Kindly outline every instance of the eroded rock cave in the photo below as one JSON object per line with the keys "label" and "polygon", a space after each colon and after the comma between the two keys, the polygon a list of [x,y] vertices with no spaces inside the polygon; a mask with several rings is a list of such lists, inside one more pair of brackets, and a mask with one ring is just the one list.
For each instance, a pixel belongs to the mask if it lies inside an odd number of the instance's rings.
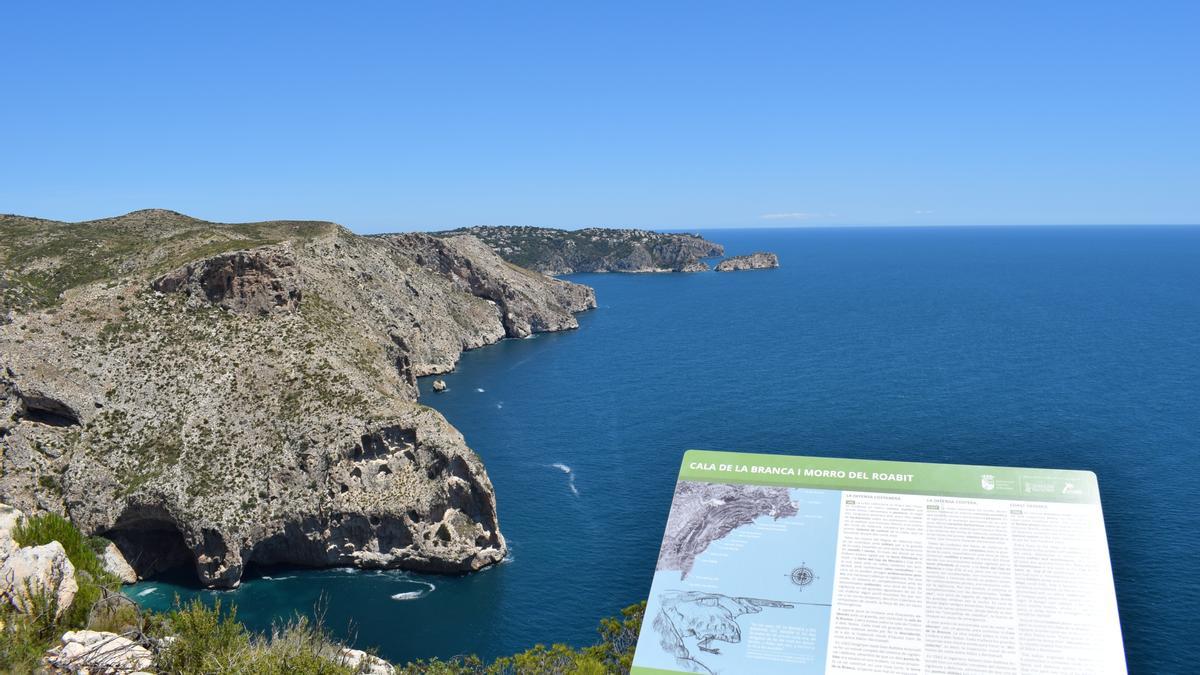
{"label": "eroded rock cave", "polygon": [[113,528],[99,534],[113,541],[141,579],[169,573],[200,583],[195,567],[195,558],[175,520],[164,509],[148,506],[130,506],[118,519]]}

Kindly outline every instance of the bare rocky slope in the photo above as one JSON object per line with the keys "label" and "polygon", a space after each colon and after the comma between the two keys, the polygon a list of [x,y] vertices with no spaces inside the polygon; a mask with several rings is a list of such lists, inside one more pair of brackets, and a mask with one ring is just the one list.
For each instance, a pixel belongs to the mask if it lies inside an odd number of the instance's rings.
{"label": "bare rocky slope", "polygon": [[573,314],[595,306],[593,290],[511,265],[474,237],[409,234],[363,237],[326,222],[208,223],[169,211],[149,210],[97,221],[69,223],[0,215],[0,500],[30,512],[45,510],[67,514],[83,531],[112,539],[142,576],[172,565],[192,563],[202,583],[220,588],[238,584],[246,563],[377,566],[452,573],[471,571],[499,562],[506,552],[491,484],[480,460],[441,414],[417,403],[416,376],[452,370],[461,352],[510,337],[578,327]]}
{"label": "bare rocky slope", "polygon": [[576,230],[515,226],[478,226],[434,234],[443,237],[471,235],[485,242],[503,258],[517,265],[551,275],[587,272],[696,272],[710,269],[702,258],[724,255],[724,246],[705,240],[700,235],[665,233],[636,229],[592,228]]}

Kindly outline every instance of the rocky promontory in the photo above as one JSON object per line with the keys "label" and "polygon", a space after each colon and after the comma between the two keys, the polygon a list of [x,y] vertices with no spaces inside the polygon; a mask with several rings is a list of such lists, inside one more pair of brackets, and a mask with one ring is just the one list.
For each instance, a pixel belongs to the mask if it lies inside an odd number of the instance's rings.
{"label": "rocky promontory", "polygon": [[719,272],[764,269],[779,268],[779,262],[776,253],[757,252],[749,255],[735,256],[725,259],[718,263],[715,270]]}
{"label": "rocky promontory", "polygon": [[49,511],[67,515],[86,534],[108,537],[140,576],[178,565],[189,565],[206,586],[235,587],[247,563],[389,567],[456,574],[500,562],[506,553],[492,486],[481,461],[440,413],[417,403],[416,376],[451,371],[461,352],[511,337],[578,327],[573,314],[596,306],[592,290],[512,265],[475,237],[410,234],[364,237],[328,222],[210,223],[160,209],[95,221],[70,223],[0,215],[0,458],[0,500],[30,513]]}
{"label": "rocky promontory", "polygon": [[525,268],[552,275],[586,272],[682,272],[708,271],[709,267],[701,258],[724,255],[724,246],[706,240],[697,234],[662,233],[639,229],[591,228],[576,230],[513,226],[478,226],[434,234],[444,237],[470,235],[484,242],[505,260]]}

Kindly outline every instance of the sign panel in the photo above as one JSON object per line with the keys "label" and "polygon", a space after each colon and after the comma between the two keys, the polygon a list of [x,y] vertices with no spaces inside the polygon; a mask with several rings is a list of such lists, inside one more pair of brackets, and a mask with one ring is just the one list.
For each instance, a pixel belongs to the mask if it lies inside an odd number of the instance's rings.
{"label": "sign panel", "polygon": [[634,660],[633,674],[676,673],[913,673],[928,672],[1017,673],[1126,673],[1126,668],[1107,544],[1095,475],[1090,472],[693,451],[684,456]]}

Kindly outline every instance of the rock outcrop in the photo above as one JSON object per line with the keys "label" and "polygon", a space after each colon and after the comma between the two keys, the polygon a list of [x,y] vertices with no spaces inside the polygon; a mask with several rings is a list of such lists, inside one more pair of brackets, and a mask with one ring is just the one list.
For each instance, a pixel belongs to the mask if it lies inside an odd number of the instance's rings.
{"label": "rock outcrop", "polygon": [[362,673],[366,675],[395,675],[396,668],[386,661],[361,650],[343,647],[337,656],[336,662],[350,668],[357,673]]}
{"label": "rock outcrop", "polygon": [[289,221],[232,225],[202,222],[173,212],[156,210],[76,224],[0,215],[0,238],[15,245],[0,249],[8,321],[0,329],[0,499],[26,510],[65,513],[85,534],[109,537],[138,576],[186,564],[206,586],[235,587],[247,562],[406,568],[431,572],[466,573],[500,561],[506,553],[491,483],[481,461],[439,413],[417,403],[416,377],[452,370],[461,352],[503,339],[578,327],[574,313],[596,306],[592,289],[513,266],[474,237],[415,234],[361,237],[331,223]]}
{"label": "rock outcrop", "polygon": [[169,293],[179,293],[196,297],[234,311],[266,314],[275,309],[294,310],[300,305],[301,293],[296,260],[288,245],[249,251],[240,251],[214,256],[196,263],[185,265],[154,280],[150,285],[156,290]]}
{"label": "rock outcrop", "polygon": [[87,630],[67,631],[61,637],[61,644],[50,650],[44,657],[44,663],[52,672],[124,675],[150,672],[153,667],[154,655],[148,648],[126,637],[109,632]]}
{"label": "rock outcrop", "polygon": [[0,503],[0,565],[7,558],[8,554],[20,546],[13,540],[13,530],[24,521],[24,514],[19,510],[9,505]]}
{"label": "rock outcrop", "polygon": [[721,261],[716,267],[717,272],[763,269],[778,268],[779,264],[777,255],[773,253],[757,252],[749,255],[735,256]]}
{"label": "rock outcrop", "polygon": [[700,259],[723,255],[724,248],[695,234],[675,234],[636,229],[594,228],[575,230],[529,227],[478,226],[436,234],[447,237],[468,234],[481,240],[507,261],[546,274],[557,275],[584,272],[686,272],[707,271],[710,267]]}
{"label": "rock outcrop", "polygon": [[17,610],[24,613],[31,613],[51,609],[38,604],[41,597],[52,600],[55,617],[60,616],[69,609],[78,591],[74,565],[70,562],[62,545],[57,540],[44,545],[23,547],[11,549],[0,566],[0,594]]}
{"label": "rock outcrop", "polygon": [[104,570],[117,578],[124,584],[132,584],[138,582],[138,574],[126,560],[118,547],[113,543],[109,541],[100,557]]}

